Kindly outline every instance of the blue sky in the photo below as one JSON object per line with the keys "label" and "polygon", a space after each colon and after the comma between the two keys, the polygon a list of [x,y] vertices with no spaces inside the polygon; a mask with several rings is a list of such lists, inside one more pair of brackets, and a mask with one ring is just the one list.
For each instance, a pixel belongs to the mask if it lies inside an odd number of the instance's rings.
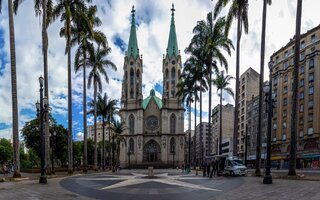
{"label": "blue sky", "polygon": [[[135,4],[137,23],[137,34],[140,53],[143,57],[144,68],[143,75],[143,91],[144,97],[148,96],[150,89],[155,88],[157,96],[161,97],[162,89],[162,57],[167,46],[171,14],[171,4],[175,3],[175,19],[178,44],[181,51],[183,63],[187,58],[183,51],[189,43],[192,36],[192,30],[198,20],[205,19],[207,13],[211,11],[215,2],[210,0],[174,0],[170,1],[164,0],[157,1],[141,0],[125,0],[121,1],[111,0],[93,0],[98,6],[98,14],[104,24],[99,29],[106,34],[112,51],[109,57],[117,66],[118,70],[115,72],[108,70],[109,78],[109,84],[103,83],[103,92],[107,92],[109,97],[119,99],[121,87],[123,60],[127,45],[130,29],[131,7]],[[25,123],[36,116],[34,103],[39,99],[39,90],[38,77],[43,73],[41,47],[41,20],[34,16],[33,1],[24,1],[15,17],[16,47],[18,88],[19,128],[22,128]],[[53,115],[59,123],[67,127],[67,58],[64,54],[65,39],[59,37],[60,22],[56,22],[49,27],[49,81],[50,101]],[[11,127],[11,87],[9,53],[9,41],[7,7],[7,2],[3,0],[0,24],[0,137],[10,138],[12,134]],[[294,34],[296,0],[283,0],[281,1],[273,1],[273,5],[268,8],[266,47],[266,59],[266,64],[272,53],[286,44]],[[260,38],[262,1],[250,1],[249,10],[249,35],[242,35],[241,58],[241,73],[250,67],[259,72],[260,54]],[[73,129],[74,139],[81,139],[83,130],[82,101],[82,73],[72,74],[73,92]],[[311,28],[320,24],[320,20],[317,9],[320,5],[319,1],[303,0],[302,33]],[[235,76],[235,52],[232,52],[232,57],[227,57],[229,64],[229,74]],[[212,108],[218,104],[218,97],[213,87]],[[232,25],[230,36],[235,46],[236,26]],[[204,93],[203,106],[204,111],[208,110],[208,95]],[[227,95],[223,95],[225,99],[224,103],[233,103],[233,99]],[[91,88],[88,92],[88,101],[92,100],[93,92]],[[203,121],[208,121],[207,112],[203,113]],[[92,124],[94,117],[88,116],[88,124]],[[185,129],[189,126],[185,117]],[[231,85],[234,89],[234,81]],[[199,115],[196,119],[199,123]],[[267,71],[264,78],[267,78]]]}

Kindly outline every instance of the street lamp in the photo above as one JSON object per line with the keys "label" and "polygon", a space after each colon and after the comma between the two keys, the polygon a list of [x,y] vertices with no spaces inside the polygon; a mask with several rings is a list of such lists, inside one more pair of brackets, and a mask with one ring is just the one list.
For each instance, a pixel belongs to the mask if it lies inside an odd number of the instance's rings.
{"label": "street lamp", "polygon": [[173,162],[173,170],[175,167],[174,162],[175,148],[175,143],[172,144],[172,148]]}
{"label": "street lamp", "polygon": [[44,184],[47,183],[46,169],[45,166],[45,138],[43,128],[43,118],[45,113],[48,112],[48,99],[45,97],[43,97],[43,88],[44,80],[42,76],[39,77],[40,91],[40,104],[38,101],[36,104],[38,118],[40,119],[40,134],[41,142],[40,140],[41,154],[41,175],[39,180],[39,184],[40,183]]}
{"label": "street lamp", "polygon": [[272,182],[272,178],[270,169],[271,161],[271,125],[272,121],[273,105],[274,99],[275,97],[273,93],[272,95],[272,73],[273,61],[270,61],[269,64],[269,84],[265,84],[264,89],[264,91],[266,95],[265,101],[266,101],[268,117],[267,136],[267,149],[266,168],[266,172],[263,180],[263,184],[271,184]]}

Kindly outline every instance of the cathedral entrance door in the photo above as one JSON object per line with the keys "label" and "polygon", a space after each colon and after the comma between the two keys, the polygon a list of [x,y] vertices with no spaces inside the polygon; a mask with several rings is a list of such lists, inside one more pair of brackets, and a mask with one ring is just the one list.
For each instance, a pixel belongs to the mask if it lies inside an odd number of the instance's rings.
{"label": "cathedral entrance door", "polygon": [[157,162],[160,157],[160,148],[159,144],[155,141],[153,140],[151,140],[145,144],[144,149],[144,155],[143,155],[145,163],[146,162]]}

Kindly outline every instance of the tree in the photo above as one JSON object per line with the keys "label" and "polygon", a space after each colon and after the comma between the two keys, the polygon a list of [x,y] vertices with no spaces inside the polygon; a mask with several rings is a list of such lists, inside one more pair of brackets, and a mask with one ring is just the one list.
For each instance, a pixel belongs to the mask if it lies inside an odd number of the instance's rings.
{"label": "tree", "polygon": [[217,93],[218,93],[220,89],[220,95],[219,93],[220,99],[220,120],[219,139],[219,155],[221,155],[222,151],[222,98],[223,100],[222,95],[223,91],[224,91],[233,97],[234,97],[234,93],[232,89],[233,88],[227,87],[230,85],[230,81],[234,78],[233,77],[229,75],[225,76],[223,71],[220,71],[222,72],[216,74],[216,77],[214,81],[213,79],[213,85],[215,85],[217,89]]}
{"label": "tree", "polygon": [[[123,135],[122,136],[122,132],[126,129],[125,124],[125,123],[119,121],[115,121],[114,120],[113,125],[111,128],[113,132],[112,141],[112,157],[113,173],[115,170],[115,148],[117,151],[117,162],[119,162],[120,150],[120,145],[121,141],[122,141],[126,143],[126,141]],[[116,146],[114,145],[116,144]],[[116,143],[115,142],[116,140]]]}
{"label": "tree", "polygon": [[116,99],[110,99],[108,98],[106,93],[104,93],[104,96],[101,96],[101,94],[98,94],[98,98],[97,105],[98,103],[97,110],[97,115],[101,116],[102,118],[103,137],[102,144],[102,161],[103,159],[102,166],[103,170],[105,170],[105,148],[106,150],[105,143],[105,131],[106,119],[108,120],[109,128],[109,143],[110,141],[110,127],[111,121],[115,121],[112,119],[118,108],[116,107],[117,101]]}
{"label": "tree", "polygon": [[107,83],[109,82],[109,81],[107,73],[105,69],[105,67],[109,67],[114,70],[116,70],[117,69],[115,64],[111,61],[106,58],[111,51],[110,47],[100,49],[99,45],[97,49],[92,45],[91,44],[90,51],[90,55],[87,61],[87,65],[91,67],[91,70],[89,74],[88,87],[89,89],[93,83],[94,87],[94,99],[93,103],[94,111],[94,138],[95,146],[94,150],[95,154],[94,159],[94,169],[97,170],[97,102],[97,90],[102,91],[102,75]]}
{"label": "tree", "polygon": [[0,164],[3,165],[10,161],[13,157],[12,158],[13,153],[13,149],[11,145],[10,141],[4,138],[0,139]]}
{"label": "tree", "polygon": [[[34,5],[35,15],[40,17],[42,14],[42,52],[43,56],[44,78],[44,86],[45,96],[47,97],[48,103],[48,107],[49,105],[49,100],[48,73],[48,60],[47,56],[48,52],[48,35],[47,30],[51,19],[52,9],[53,8],[52,4],[52,0],[34,0]],[[49,140],[49,130],[48,123],[45,123],[45,133],[46,159],[46,164],[47,170],[50,170],[49,165],[49,147],[50,149]],[[14,12],[17,13],[18,8],[21,2],[25,1],[23,0],[14,0]],[[49,114],[45,113],[45,118],[47,122],[49,118]]]}
{"label": "tree", "polygon": [[89,49],[92,41],[102,45],[104,47],[106,47],[107,41],[105,35],[101,32],[94,29],[95,27],[99,27],[102,23],[100,19],[95,16],[97,11],[96,6],[92,6],[80,16],[83,16],[77,19],[75,24],[73,37],[71,43],[79,45],[76,51],[75,57],[75,61],[74,66],[75,72],[79,72],[82,68],[83,72],[83,119],[84,141],[84,161],[84,172],[87,172],[87,128],[86,130],[87,124],[87,114],[86,101],[87,103],[86,96],[86,67],[87,69],[86,61],[89,55]]}
{"label": "tree", "polygon": [[273,0],[263,0],[262,24],[261,41],[260,65],[259,89],[259,110],[258,112],[259,116],[258,123],[257,133],[256,160],[256,175],[260,175],[260,170],[261,150],[261,136],[262,116],[263,97],[264,77],[264,70],[265,50],[265,40],[266,26],[266,22],[267,4],[271,5],[272,1]]}
{"label": "tree", "polygon": [[291,176],[295,176],[296,174],[296,157],[297,145],[296,147],[297,139],[297,124],[298,96],[298,91],[299,73],[300,51],[300,36],[301,26],[302,4],[302,0],[297,0],[297,4],[296,23],[295,44],[294,62],[293,79],[293,86],[292,103],[291,124],[291,139],[290,144],[291,146],[290,151],[289,164],[289,168],[288,175]]}
{"label": "tree", "polygon": [[91,3],[91,0],[58,0],[58,4],[54,7],[52,15],[54,20],[60,17],[60,21],[64,23],[63,27],[60,30],[60,36],[66,38],[66,45],[65,54],[67,54],[68,60],[68,162],[68,173],[72,173],[73,165],[72,160],[73,162],[72,153],[72,95],[71,72],[71,46],[72,48],[71,39],[71,24],[77,17],[81,17],[81,13],[87,9],[85,3]]}
{"label": "tree", "polygon": [[[218,71],[218,68],[216,64],[216,59],[221,66],[228,70],[228,64],[226,59],[222,52],[222,50],[226,51],[231,56],[231,49],[233,49],[232,41],[229,39],[225,33],[227,22],[224,18],[220,18],[213,22],[212,14],[211,12],[207,14],[207,19],[199,21],[193,30],[194,35],[186,51],[187,52],[194,52],[199,51],[198,54],[202,58],[203,62],[206,66],[206,74],[207,82],[209,86],[209,95],[208,124],[209,128],[208,129],[209,133],[211,133],[211,112],[212,80],[212,73]],[[209,149],[208,149],[211,154],[211,134],[209,134],[209,144],[208,142]]]}
{"label": "tree", "polygon": [[[17,178],[21,177],[20,170],[20,163],[19,136],[19,130],[18,109],[17,89],[16,66],[16,62],[15,41],[14,23],[13,12],[13,7],[12,0],[8,0],[8,5],[9,25],[10,47],[10,52],[11,74],[11,81],[12,95],[11,93],[12,101],[12,123],[13,145],[14,147],[13,152],[14,172],[13,177]],[[1,14],[2,6],[2,0],[0,0],[0,12]]]}
{"label": "tree", "polygon": [[229,34],[229,30],[233,21],[234,18],[238,19],[237,24],[237,35],[236,58],[236,87],[235,92],[236,90],[235,97],[236,95],[235,102],[234,126],[233,143],[233,155],[236,156],[237,154],[237,145],[238,127],[239,105],[238,107],[239,101],[239,84],[240,62],[240,44],[241,36],[243,28],[246,35],[248,32],[249,25],[248,22],[248,9],[249,5],[248,0],[218,0],[217,3],[214,8],[214,18],[216,18],[220,13],[223,7],[227,7],[226,6],[230,1],[231,3],[227,16],[226,20],[225,33],[227,35]]}

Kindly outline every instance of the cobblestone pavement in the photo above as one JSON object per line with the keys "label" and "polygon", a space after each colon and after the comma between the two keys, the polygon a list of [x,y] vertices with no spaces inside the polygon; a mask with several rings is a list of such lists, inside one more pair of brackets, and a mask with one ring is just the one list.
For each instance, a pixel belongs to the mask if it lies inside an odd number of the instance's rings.
{"label": "cobblestone pavement", "polygon": [[[212,180],[205,177],[197,176],[193,174],[189,175],[182,174],[179,172],[171,170],[156,172],[161,176],[169,176],[165,180],[159,179],[159,181],[142,181],[141,183],[128,185],[122,184],[117,188],[105,189],[103,191],[102,187],[108,187],[126,181],[129,176],[130,181],[133,173],[133,177],[138,176],[144,172],[140,170],[135,170],[127,171],[123,170],[121,173],[113,174],[108,172],[85,175],[79,175],[63,178],[54,178],[48,180],[48,184],[44,185],[38,184],[38,180],[32,180],[17,182],[8,182],[0,183],[0,199],[18,200],[67,199],[125,199],[150,199],[154,200],[161,199],[173,199],[218,200],[248,199],[271,200],[276,199],[287,200],[295,199],[320,200],[320,181],[291,180],[279,179],[274,179],[272,185],[266,185],[262,184],[262,177],[219,177]],[[182,182],[180,187],[175,184],[168,184],[169,181],[176,183]],[[192,188],[192,184],[198,186],[198,188]],[[217,191],[204,188],[210,188],[217,189]]]}

